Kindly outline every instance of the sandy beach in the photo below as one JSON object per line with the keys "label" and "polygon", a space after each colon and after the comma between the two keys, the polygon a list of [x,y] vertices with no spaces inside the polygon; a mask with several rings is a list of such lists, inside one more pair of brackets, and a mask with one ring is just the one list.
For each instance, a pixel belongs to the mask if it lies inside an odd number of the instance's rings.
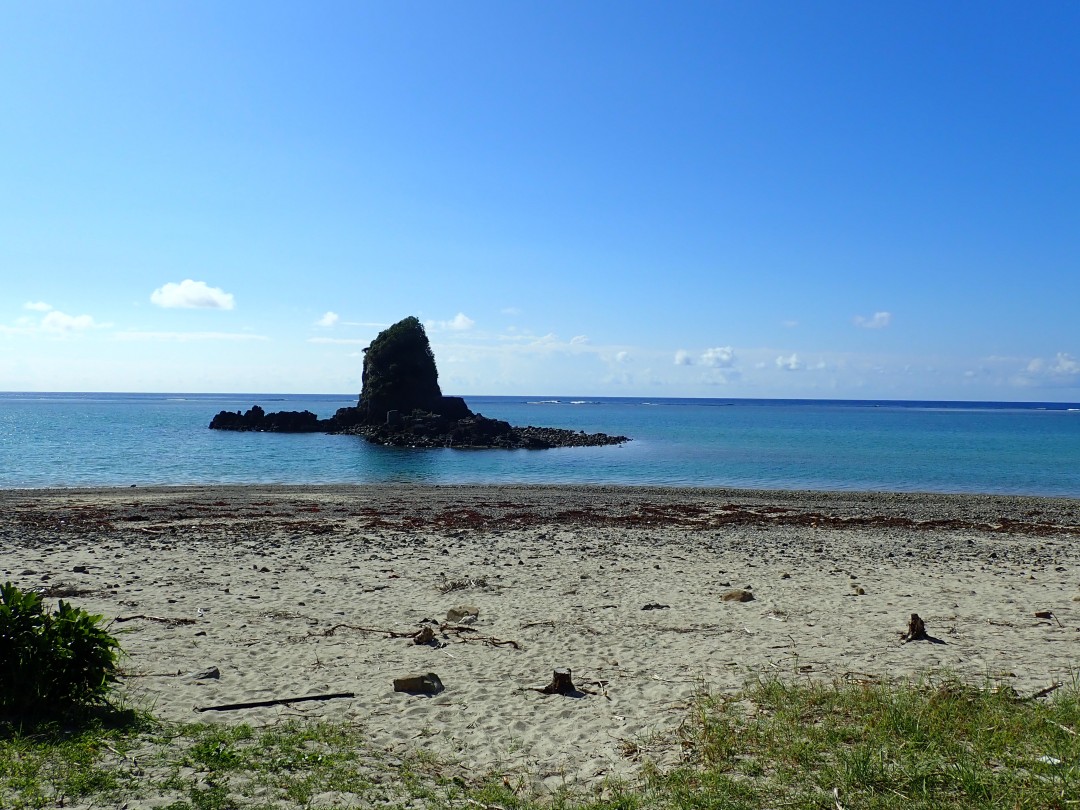
{"label": "sandy beach", "polygon": [[[950,671],[978,684],[989,679],[1028,695],[1075,676],[1080,656],[1080,501],[1063,499],[594,487],[253,487],[0,491],[0,577],[105,615],[126,649],[124,692],[166,719],[263,725],[299,716],[361,723],[377,745],[389,750],[423,749],[452,760],[473,775],[493,770],[523,778],[538,789],[595,785],[605,778],[633,776],[643,759],[670,757],[663,736],[679,725],[695,692],[735,689],[759,675],[832,679],[897,678]],[[353,697],[199,714],[196,707],[340,693]],[[435,696],[394,692],[395,677],[435,672],[446,688]],[[569,668],[580,697],[540,693],[559,667]],[[900,642],[912,612],[924,618],[931,641]],[[418,645],[412,636],[428,626],[434,640]]]}

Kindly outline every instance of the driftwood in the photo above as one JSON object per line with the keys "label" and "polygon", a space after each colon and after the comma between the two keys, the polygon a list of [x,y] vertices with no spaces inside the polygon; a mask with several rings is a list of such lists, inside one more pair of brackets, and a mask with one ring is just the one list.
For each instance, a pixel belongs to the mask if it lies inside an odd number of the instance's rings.
{"label": "driftwood", "polygon": [[413,637],[413,644],[420,645],[429,644],[435,641],[434,631],[428,626],[423,626]]}
{"label": "driftwood", "polygon": [[914,641],[925,640],[929,639],[923,619],[917,614],[913,613],[910,617],[907,631],[902,636],[902,642],[907,643]]}
{"label": "driftwood", "polygon": [[[552,682],[542,688],[530,687],[531,691],[535,691],[544,694],[557,694],[570,697],[581,698],[587,695],[597,695],[596,691],[578,688],[573,682],[570,668],[560,668],[553,671]],[[604,697],[610,699],[606,692],[607,681],[596,681],[591,683],[595,683],[603,692]]]}
{"label": "driftwood", "polygon": [[913,613],[910,617],[907,631],[901,635],[902,643],[907,643],[915,641],[925,641],[936,644],[946,644],[942,639],[931,636],[927,633],[924,621],[918,614]]}
{"label": "driftwood", "polygon": [[187,625],[194,624],[196,620],[189,618],[179,618],[159,617],[141,614],[122,617],[116,617],[113,621],[117,623],[121,623],[139,619],[167,624],[168,625]]}
{"label": "driftwood", "polygon": [[[347,624],[339,624],[319,633],[309,633],[305,638],[333,636],[338,630],[345,629],[361,632],[381,634],[388,638],[410,638],[418,645],[430,644],[436,640],[435,634],[431,627],[426,625],[418,630],[396,631],[387,629],[358,626]],[[474,634],[478,632],[474,627],[444,623],[439,626],[439,631],[445,634],[452,633],[462,642],[478,642],[488,644],[492,646],[510,646],[518,650],[522,649],[520,643],[512,640],[503,640],[493,637],[484,637],[462,634]]]}
{"label": "driftwood", "polygon": [[1046,696],[1064,686],[1064,682],[1056,682],[1050,686],[1038,691],[1032,695],[1028,700],[1035,700]]}
{"label": "driftwood", "polygon": [[355,694],[351,692],[336,693],[277,699],[202,707],[195,707],[195,712],[241,710],[242,709],[274,706],[309,701],[319,701],[342,698],[354,698]]}
{"label": "driftwood", "polygon": [[546,694],[558,694],[572,696],[579,696],[581,693],[574,685],[571,677],[572,673],[571,669],[567,668],[554,669],[552,682],[539,691]]}

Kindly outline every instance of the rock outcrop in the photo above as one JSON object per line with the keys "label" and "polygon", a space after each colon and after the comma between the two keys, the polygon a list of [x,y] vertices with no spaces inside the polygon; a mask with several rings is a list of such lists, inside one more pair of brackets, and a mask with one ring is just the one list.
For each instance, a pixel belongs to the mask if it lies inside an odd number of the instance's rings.
{"label": "rock outcrop", "polygon": [[244,413],[224,411],[217,414],[209,425],[211,429],[242,431],[343,433],[357,435],[377,444],[405,447],[540,449],[618,444],[629,441],[628,437],[541,427],[515,427],[502,420],[490,419],[472,412],[462,398],[444,396],[440,389],[436,364],[425,330],[417,317],[408,317],[380,333],[365,351],[361,396],[356,407],[340,408],[331,419],[321,420],[310,411],[266,413],[258,404]]}
{"label": "rock outcrop", "polygon": [[244,413],[224,411],[219,412],[210,423],[210,429],[241,431],[282,432],[296,433],[305,432],[331,432],[334,426],[332,420],[321,420],[312,411],[287,411],[267,413],[257,404]]}

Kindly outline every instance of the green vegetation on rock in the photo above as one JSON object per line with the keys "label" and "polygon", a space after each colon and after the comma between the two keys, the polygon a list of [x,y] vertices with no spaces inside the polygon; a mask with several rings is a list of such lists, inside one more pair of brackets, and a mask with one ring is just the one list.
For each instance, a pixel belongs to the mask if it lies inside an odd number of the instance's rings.
{"label": "green vegetation on rock", "polygon": [[407,415],[415,410],[430,412],[437,410],[442,397],[435,360],[424,327],[416,317],[410,316],[393,325],[379,334],[365,351],[362,389],[359,406],[367,423],[379,423],[384,421],[388,411],[395,410]]}

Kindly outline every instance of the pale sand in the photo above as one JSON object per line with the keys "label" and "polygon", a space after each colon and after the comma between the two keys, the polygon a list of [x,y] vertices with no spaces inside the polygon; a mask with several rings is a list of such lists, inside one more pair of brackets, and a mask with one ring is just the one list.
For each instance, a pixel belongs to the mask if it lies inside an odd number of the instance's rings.
{"label": "pale sand", "polygon": [[[1080,504],[1078,500],[603,488],[393,487],[210,487],[155,489],[0,491],[0,576],[24,588],[71,586],[88,592],[68,600],[111,619],[139,616],[194,621],[176,626],[141,617],[122,623],[127,695],[167,719],[262,724],[298,716],[362,723],[378,747],[426,750],[457,761],[474,776],[492,770],[522,777],[535,787],[593,786],[606,777],[633,777],[642,756],[670,757],[672,748],[649,743],[682,723],[694,693],[735,689],[754,677],[889,678],[949,671],[979,684],[989,677],[1027,695],[1073,676],[1080,664]],[[436,633],[441,649],[354,628],[412,632],[461,603],[480,609],[474,632]],[[194,706],[351,691],[355,698],[219,713],[193,713]],[[447,688],[433,698],[393,692],[391,680],[406,673],[436,671]],[[579,699],[538,693],[556,667],[570,667],[576,684],[597,693]],[[942,643],[899,642],[914,611]],[[731,588],[752,588],[754,602],[724,602],[720,597]],[[193,680],[188,674],[215,665],[218,680]],[[471,580],[474,585],[443,594],[440,584]]]}

